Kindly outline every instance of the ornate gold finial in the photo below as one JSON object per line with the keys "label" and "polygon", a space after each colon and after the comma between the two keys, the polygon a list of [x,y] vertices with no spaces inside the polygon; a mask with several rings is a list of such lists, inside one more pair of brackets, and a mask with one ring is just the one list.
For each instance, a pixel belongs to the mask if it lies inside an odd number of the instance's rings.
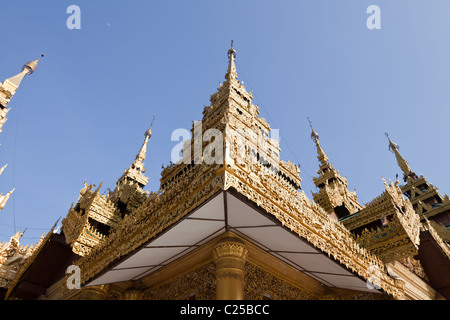
{"label": "ornate gold finial", "polygon": [[314,141],[316,145],[317,148],[318,158],[322,166],[323,165],[330,165],[328,162],[328,157],[320,145],[319,140],[318,141],[319,136],[317,132],[313,129],[312,124],[308,116],[308,121],[310,125],[311,129],[311,137]]}
{"label": "ornate gold finial", "polygon": [[134,162],[134,166],[137,168],[143,168],[143,161],[144,161],[146,157],[147,145],[152,135],[152,131],[151,130],[153,125],[154,117],[155,119],[154,115],[149,129],[144,133],[145,138],[144,142],[137,156],[136,157],[136,161]]}
{"label": "ornate gold finial", "polygon": [[225,79],[228,80],[233,80],[237,79],[238,74],[237,73],[235,63],[236,54],[236,50],[233,47],[233,40],[231,40],[231,48],[229,49],[227,54],[229,59],[229,63],[226,75],[225,74]]}
{"label": "ornate gold finial", "polygon": [[317,144],[318,143],[319,135],[318,136],[317,132],[315,132],[312,126],[312,122],[310,121],[309,117],[307,117],[311,130],[311,137],[313,140],[317,140]]}
{"label": "ornate gold finial", "polygon": [[125,170],[121,178],[118,179],[117,185],[118,187],[123,182],[128,180],[137,181],[140,185],[145,186],[148,182],[148,177],[144,176],[145,169],[144,168],[144,160],[146,159],[147,147],[148,142],[152,135],[151,129],[153,124],[154,116],[150,126],[150,127],[144,134],[145,138],[143,143],[134,161],[127,170]]}
{"label": "ornate gold finial", "polygon": [[403,172],[405,177],[413,173],[408,163],[401,155],[398,150],[399,148],[400,147],[389,138],[389,135],[386,131],[385,134],[389,142],[389,146],[388,147],[390,151],[394,153],[397,160],[397,162],[400,168]]}

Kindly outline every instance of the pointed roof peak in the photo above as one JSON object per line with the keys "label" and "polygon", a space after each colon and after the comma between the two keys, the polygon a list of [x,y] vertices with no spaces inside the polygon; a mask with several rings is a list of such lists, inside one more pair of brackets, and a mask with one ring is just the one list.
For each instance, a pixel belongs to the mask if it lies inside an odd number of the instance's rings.
{"label": "pointed roof peak", "polygon": [[399,146],[389,138],[389,134],[386,132],[385,134],[389,142],[389,146],[388,147],[390,151],[394,153],[398,164],[401,170],[403,171],[404,175],[404,180],[408,176],[412,174],[414,175],[413,171],[411,169],[408,163],[401,155],[398,150]]}
{"label": "pointed roof peak", "polygon": [[313,139],[315,143],[317,148],[318,158],[322,166],[328,165],[331,169],[331,165],[328,161],[328,157],[325,153],[320,144],[318,139],[319,137],[318,133],[313,129],[312,124],[308,116],[308,121],[310,125],[311,129],[311,135],[312,141]]}
{"label": "pointed roof peak", "polygon": [[234,80],[236,80],[238,76],[238,74],[236,70],[235,61],[236,55],[236,51],[233,47],[233,40],[231,40],[231,48],[228,50],[227,55],[229,60],[228,65],[227,74],[226,72],[225,78],[227,81]]}
{"label": "pointed roof peak", "polygon": [[5,82],[7,82],[14,87],[10,90],[12,90],[15,92],[10,92],[14,95],[21,82],[26,75],[31,75],[36,70],[39,60],[46,54],[42,54],[41,57],[35,60],[28,62],[27,63],[23,65],[22,70],[20,73],[12,77],[5,80]]}
{"label": "pointed roof peak", "polygon": [[146,158],[147,150],[147,146],[150,139],[152,135],[151,131],[153,123],[155,117],[153,117],[150,127],[144,134],[145,139],[134,161],[127,170],[126,169],[121,177],[117,182],[118,185],[123,182],[129,180],[136,181],[144,187],[148,182],[148,177],[145,176],[144,173],[147,169],[144,169],[144,161]]}
{"label": "pointed roof peak", "polygon": [[134,163],[136,166],[141,165],[139,166],[143,166],[143,163],[142,163],[145,159],[146,157],[147,145],[152,135],[152,131],[151,131],[155,117],[153,117],[150,127],[145,133],[144,136],[145,137],[144,142],[137,156],[136,155],[136,160]]}
{"label": "pointed roof peak", "polygon": [[29,62],[25,64],[24,65],[22,71],[24,70],[28,70],[29,71],[25,74],[29,75],[32,74],[36,70],[38,63],[41,58],[45,56],[45,52],[44,54],[41,54],[40,58],[37,59]]}

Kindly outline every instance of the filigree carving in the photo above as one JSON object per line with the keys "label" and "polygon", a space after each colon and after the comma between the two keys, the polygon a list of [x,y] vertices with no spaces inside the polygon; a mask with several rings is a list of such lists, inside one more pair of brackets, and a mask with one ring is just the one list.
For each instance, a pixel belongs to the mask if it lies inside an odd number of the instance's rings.
{"label": "filigree carving", "polygon": [[163,284],[157,285],[151,288],[147,289],[143,292],[143,300],[181,300],[188,299],[190,295],[195,294],[195,298],[198,300],[211,300],[215,299],[215,278],[214,274],[215,270],[214,263],[211,262],[195,270],[171,280]]}
{"label": "filigree carving", "polygon": [[41,237],[38,242],[34,245],[21,245],[20,240],[23,234],[22,232],[18,231],[15,235],[11,237],[9,242],[4,242],[0,243],[0,287],[8,289],[11,284],[20,270],[26,265],[27,261],[38,249],[42,244],[44,240],[44,233]]}
{"label": "filigree carving", "polygon": [[[342,223],[350,230],[354,231],[364,229],[355,233],[356,241],[369,250],[377,255],[386,263],[415,255],[418,251],[420,227],[420,219],[413,209],[411,203],[403,197],[402,193],[399,187],[393,183],[388,184],[383,180],[386,191],[371,202],[363,209],[358,213],[343,220]],[[378,221],[379,225],[375,228],[369,226]]]}
{"label": "filigree carving", "polygon": [[273,300],[315,300],[319,298],[285,281],[280,279],[273,275],[252,264],[247,263],[245,267],[245,281],[244,296],[246,300],[261,300],[265,298],[265,294],[270,293],[269,297]]}

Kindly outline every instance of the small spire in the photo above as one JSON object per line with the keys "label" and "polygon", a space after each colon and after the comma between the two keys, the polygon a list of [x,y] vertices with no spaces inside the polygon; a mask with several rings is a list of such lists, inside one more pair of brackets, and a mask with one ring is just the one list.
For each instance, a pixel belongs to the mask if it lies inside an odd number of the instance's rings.
{"label": "small spire", "polygon": [[39,60],[46,54],[42,54],[41,57],[35,60],[29,62],[23,65],[22,70],[20,73],[15,76],[12,77],[5,80],[5,84],[6,82],[8,83],[15,87],[15,88],[14,92],[11,92],[13,95],[19,86],[25,75],[31,75],[36,70]]}
{"label": "small spire", "polygon": [[235,61],[236,55],[236,51],[233,47],[233,40],[231,40],[231,47],[228,51],[227,55],[228,55],[229,62],[227,72],[225,76],[225,79],[229,81],[230,80],[236,80],[238,76],[238,74],[236,70]]}
{"label": "small spire", "polygon": [[4,166],[0,168],[0,176],[2,174],[4,170],[7,166],[9,164],[4,165]]}
{"label": "small spire", "polygon": [[144,160],[146,159],[147,145],[152,135],[151,131],[154,119],[154,116],[150,126],[150,127],[144,134],[145,138],[142,146],[139,151],[139,152],[136,156],[135,160],[128,169],[126,169],[121,177],[117,182],[117,188],[120,188],[120,184],[129,180],[138,182],[143,188],[148,182],[148,177],[144,176],[145,169],[144,168]]}
{"label": "small spire", "polygon": [[397,160],[397,162],[400,168],[403,172],[404,174],[404,178],[405,178],[413,173],[408,163],[401,155],[398,150],[399,148],[400,147],[389,138],[389,134],[386,132],[385,134],[389,142],[389,150],[394,153]]}
{"label": "small spire", "polygon": [[139,164],[139,168],[143,166],[143,163],[142,163],[145,159],[146,157],[147,145],[152,135],[152,131],[151,131],[153,124],[154,118],[156,117],[153,117],[150,127],[145,133],[144,136],[145,137],[144,142],[137,156],[136,157],[135,165],[137,168]]}
{"label": "small spire", "polygon": [[312,124],[308,116],[308,121],[310,125],[311,129],[311,137],[314,141],[316,145],[317,148],[318,158],[321,163],[321,165],[330,165],[328,162],[328,157],[325,153],[320,145],[319,140],[319,136],[317,132],[313,129]]}
{"label": "small spire", "polygon": [[2,210],[5,206],[12,193],[14,192],[15,188],[14,188],[10,191],[4,196],[0,193],[0,210]]}
{"label": "small spire", "polygon": [[37,66],[38,63],[41,58],[45,56],[45,52],[44,54],[41,54],[41,57],[35,60],[29,62],[24,65],[22,70],[28,70],[27,75],[31,75],[36,70]]}

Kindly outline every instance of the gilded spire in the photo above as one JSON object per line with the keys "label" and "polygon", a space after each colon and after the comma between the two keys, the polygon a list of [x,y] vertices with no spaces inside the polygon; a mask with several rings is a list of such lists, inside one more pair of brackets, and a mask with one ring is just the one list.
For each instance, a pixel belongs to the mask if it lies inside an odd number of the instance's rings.
{"label": "gilded spire", "polygon": [[149,141],[152,135],[151,129],[153,124],[154,116],[149,129],[145,132],[143,145],[141,147],[138,154],[136,156],[135,160],[127,170],[125,170],[122,176],[117,183],[118,185],[123,182],[132,181],[138,182],[141,187],[145,186],[148,182],[148,177],[145,176],[144,173],[146,170],[144,168],[144,161],[146,157],[147,147]]}
{"label": "gilded spire", "polygon": [[317,148],[318,158],[322,166],[326,165],[331,166],[328,161],[328,157],[325,153],[320,145],[319,140],[319,136],[317,132],[313,129],[312,124],[309,118],[308,117],[308,121],[310,125],[311,129],[311,137],[312,139],[315,143]]}
{"label": "gilded spire", "polygon": [[144,142],[139,152],[136,157],[136,159],[134,163],[136,167],[143,167],[143,161],[144,161],[146,157],[147,147],[148,142],[151,138],[152,134],[151,129],[153,124],[154,118],[153,116],[153,119],[151,123],[150,128],[145,132],[144,137],[145,137]]}
{"label": "gilded spire", "polygon": [[311,122],[308,117],[308,119],[311,129],[311,137],[314,141],[317,148],[318,158],[320,162],[319,177],[313,177],[313,182],[319,189],[319,193],[313,193],[313,197],[314,201],[324,208],[327,213],[331,215],[333,219],[340,219],[349,214],[352,214],[358,211],[362,208],[358,201],[357,196],[355,191],[349,191],[347,179],[339,174],[339,171],[333,168],[332,164],[328,162],[328,157],[323,150],[319,143],[319,135],[313,128]]}
{"label": "gilded spire", "polygon": [[395,143],[390,140],[388,133],[385,133],[386,136],[389,142],[389,150],[393,152],[394,153],[397,160],[397,162],[400,168],[403,172],[404,174],[404,178],[405,178],[413,173],[408,163],[401,155],[398,150],[399,146]]}
{"label": "gilded spire", "polygon": [[233,47],[233,40],[231,40],[231,47],[228,51],[228,56],[229,62],[227,72],[225,76],[225,79],[228,81],[232,80],[236,80],[238,76],[238,73],[237,73],[235,64],[236,52]]}

